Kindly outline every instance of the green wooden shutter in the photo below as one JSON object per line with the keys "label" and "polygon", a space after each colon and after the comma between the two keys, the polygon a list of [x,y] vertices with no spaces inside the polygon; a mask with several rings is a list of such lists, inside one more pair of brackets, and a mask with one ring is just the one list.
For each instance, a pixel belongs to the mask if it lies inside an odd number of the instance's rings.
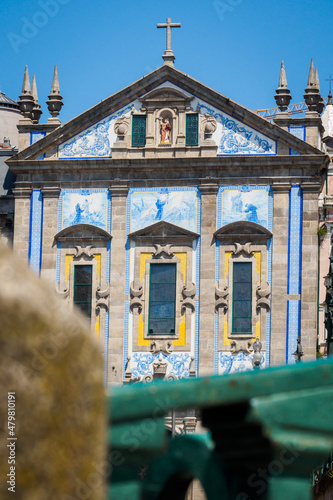
{"label": "green wooden shutter", "polygon": [[144,147],[146,143],[146,116],[144,115],[133,115],[132,120],[132,147]]}
{"label": "green wooden shutter", "polygon": [[194,146],[198,145],[198,114],[195,113],[191,113],[186,115],[186,146]]}
{"label": "green wooden shutter", "polygon": [[149,303],[149,317],[148,334],[175,334],[176,291],[176,264],[150,264],[150,280]]}
{"label": "green wooden shutter", "polygon": [[233,301],[232,305],[233,309],[232,314],[232,333],[239,334],[252,334],[252,263],[243,262],[233,263]]}
{"label": "green wooden shutter", "polygon": [[92,295],[92,265],[74,265],[74,304],[85,314],[90,318],[91,317]]}

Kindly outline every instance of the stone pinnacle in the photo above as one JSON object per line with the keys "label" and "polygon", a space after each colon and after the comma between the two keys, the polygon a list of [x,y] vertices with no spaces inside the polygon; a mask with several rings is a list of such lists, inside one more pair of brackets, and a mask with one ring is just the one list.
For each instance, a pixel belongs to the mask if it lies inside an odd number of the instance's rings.
{"label": "stone pinnacle", "polygon": [[23,82],[22,89],[22,94],[30,94],[30,83],[28,70],[28,66],[26,64],[25,69]]}
{"label": "stone pinnacle", "polygon": [[284,62],[282,59],[281,66],[279,80],[278,87],[282,88],[283,87],[287,87],[287,81],[285,68],[284,63]]}

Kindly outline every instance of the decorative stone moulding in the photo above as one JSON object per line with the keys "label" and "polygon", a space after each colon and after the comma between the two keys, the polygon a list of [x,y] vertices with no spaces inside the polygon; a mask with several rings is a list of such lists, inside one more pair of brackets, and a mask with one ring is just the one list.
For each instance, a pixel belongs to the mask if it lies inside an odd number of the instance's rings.
{"label": "decorative stone moulding", "polygon": [[140,280],[135,280],[131,283],[130,288],[130,302],[129,307],[131,312],[134,313],[140,314],[142,312],[143,308],[143,284]]}
{"label": "decorative stone moulding", "polygon": [[67,298],[69,295],[69,287],[61,287],[59,282],[56,286],[56,292],[59,297],[63,299]]}
{"label": "decorative stone moulding", "polygon": [[95,247],[91,245],[89,245],[84,248],[78,245],[77,244],[74,248],[76,249],[76,253],[74,254],[74,258],[80,258],[84,255],[88,258],[94,258],[96,253],[91,250]]}
{"label": "decorative stone moulding", "polygon": [[183,314],[187,312],[187,308],[190,308],[192,313],[195,311],[195,303],[194,298],[196,294],[196,285],[194,283],[183,285],[182,292],[183,299],[182,303],[181,312]]}
{"label": "decorative stone moulding", "polygon": [[[250,245],[259,242],[266,242],[272,237],[272,233],[267,229],[259,224],[253,222],[247,221],[238,221],[227,224],[216,231],[214,234],[215,237],[220,240],[231,240],[236,241],[248,249],[251,247],[246,247],[246,244]],[[250,239],[251,243],[248,243]]]}
{"label": "decorative stone moulding", "polygon": [[162,341],[160,340],[152,340],[150,344],[150,351],[153,355],[159,352],[163,352],[166,354],[171,354],[173,345],[171,340]]}
{"label": "decorative stone moulding", "polygon": [[252,340],[248,339],[242,340],[244,339],[239,339],[241,340],[232,340],[230,344],[230,351],[235,354],[239,352],[250,353],[253,351],[253,345]]}
{"label": "decorative stone moulding", "polygon": [[211,114],[207,113],[205,113],[203,118],[201,122],[201,130],[204,136],[204,140],[211,139],[212,134],[216,131],[217,126],[217,121]]}
{"label": "decorative stone moulding", "polygon": [[268,282],[264,282],[259,285],[256,290],[257,299],[256,306],[258,310],[261,307],[266,307],[268,311],[271,307],[271,301],[269,297],[271,292],[270,285]]}
{"label": "decorative stone moulding", "polygon": [[218,313],[219,308],[222,307],[225,315],[229,307],[229,290],[227,285],[224,286],[223,289],[219,289],[218,283],[216,283],[215,288],[215,312]]}
{"label": "decorative stone moulding", "polygon": [[128,133],[129,129],[130,119],[129,117],[124,117],[124,116],[117,119],[114,126],[114,130],[117,135],[118,140],[122,141]]}
{"label": "decorative stone moulding", "polygon": [[248,242],[244,244],[243,245],[239,243],[235,243],[235,246],[234,255],[238,255],[242,252],[243,252],[247,255],[249,255],[253,254],[254,250],[251,249],[252,243],[250,242]]}
{"label": "decorative stone moulding", "polygon": [[174,254],[171,249],[172,245],[168,244],[166,245],[154,244],[153,246],[155,247],[155,251],[153,254],[153,258],[158,258],[162,256],[164,253],[164,256],[168,257],[172,257]]}

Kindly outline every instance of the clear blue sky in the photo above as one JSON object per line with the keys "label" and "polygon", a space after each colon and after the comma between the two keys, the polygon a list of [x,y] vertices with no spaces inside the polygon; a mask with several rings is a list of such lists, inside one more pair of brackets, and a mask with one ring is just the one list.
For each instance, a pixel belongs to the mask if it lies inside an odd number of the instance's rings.
{"label": "clear blue sky", "polygon": [[65,100],[60,117],[63,123],[163,64],[161,56],[165,48],[165,30],[156,29],[156,23],[165,21],[170,16],[173,22],[182,22],[182,28],[173,30],[172,45],[176,58],[176,67],[250,109],[275,107],[274,94],[277,86],[281,58],[285,61],[288,83],[294,103],[302,101],[307,79],[311,56],[319,72],[322,94],[327,97],[329,84],[325,80],[333,71],[332,30],[332,0],[199,0],[137,1],[93,0],[7,0],[0,3],[1,32],[0,39],[2,62],[0,89],[15,100],[21,92],[24,67],[28,64],[30,76],[36,75],[40,103],[44,113],[40,121],[45,122],[49,116],[45,103],[50,90],[54,64],[58,65],[61,93]]}

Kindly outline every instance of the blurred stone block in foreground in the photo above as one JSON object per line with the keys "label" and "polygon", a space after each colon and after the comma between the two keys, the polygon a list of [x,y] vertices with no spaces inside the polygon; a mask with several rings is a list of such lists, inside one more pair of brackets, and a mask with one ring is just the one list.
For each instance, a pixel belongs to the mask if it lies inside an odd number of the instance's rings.
{"label": "blurred stone block in foreground", "polygon": [[[64,303],[58,299],[48,285],[35,276],[8,248],[0,247],[0,424],[1,465],[0,470],[0,499],[11,498],[30,500],[62,500],[85,499],[102,500],[104,496],[105,471],[107,467],[105,456],[105,398],[103,386],[103,374],[102,357],[98,347],[90,337],[86,323],[78,314],[70,312]],[[8,491],[9,455],[7,417],[7,395],[8,391],[15,392],[16,409],[15,418],[16,455],[15,462],[15,476],[16,480],[15,495]]]}

